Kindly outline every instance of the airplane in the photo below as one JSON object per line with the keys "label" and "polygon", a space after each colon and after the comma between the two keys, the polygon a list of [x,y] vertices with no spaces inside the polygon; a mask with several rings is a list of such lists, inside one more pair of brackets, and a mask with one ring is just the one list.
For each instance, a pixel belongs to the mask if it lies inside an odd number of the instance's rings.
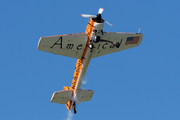
{"label": "airplane", "polygon": [[78,104],[81,102],[90,101],[94,93],[94,90],[79,89],[89,64],[92,58],[96,58],[97,57],[127,49],[134,47],[139,46],[142,40],[143,36],[143,34],[139,32],[137,33],[114,32],[105,32],[103,31],[104,25],[105,22],[111,26],[113,26],[113,25],[106,21],[102,19],[102,15],[101,15],[104,10],[103,8],[99,8],[98,15],[81,14],[82,17],[90,18],[90,19],[86,28],[85,32],[81,33],[69,34],[60,35],[45,37],[41,37],[39,40],[37,49],[43,51],[55,54],[57,55],[61,55],[77,59],[76,66],[75,68],[71,86],[64,86],[62,91],[60,91],[54,92],[51,98],[51,102],[56,103],[65,104],[67,109],[71,112],[72,110],[76,115],[76,104]]}

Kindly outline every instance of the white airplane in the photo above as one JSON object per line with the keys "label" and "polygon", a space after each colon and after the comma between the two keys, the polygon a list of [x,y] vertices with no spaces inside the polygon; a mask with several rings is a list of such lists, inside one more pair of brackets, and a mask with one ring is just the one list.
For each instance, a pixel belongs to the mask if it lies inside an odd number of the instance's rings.
{"label": "white airplane", "polygon": [[77,61],[73,77],[72,83],[70,87],[66,86],[65,85],[62,91],[60,91],[54,92],[51,99],[51,102],[55,103],[66,104],[67,109],[70,111],[74,110],[75,115],[76,113],[76,103],[78,103],[91,100],[92,97],[95,91],[91,90],[80,89],[80,86],[89,64],[91,59],[97,57],[108,54],[134,47],[139,46],[142,40],[143,36],[143,34],[138,32],[139,33],[133,33],[111,32],[103,32],[104,22],[108,23],[111,27],[112,25],[106,21],[102,20],[101,13],[102,13],[104,9],[100,8],[97,15],[80,14],[83,18],[84,17],[90,18],[89,22],[85,31],[85,32],[81,33],[69,34],[53,36],[45,37],[41,37],[38,44],[38,48],[36,49],[43,51],[74,58],[78,59],[77,60]]}

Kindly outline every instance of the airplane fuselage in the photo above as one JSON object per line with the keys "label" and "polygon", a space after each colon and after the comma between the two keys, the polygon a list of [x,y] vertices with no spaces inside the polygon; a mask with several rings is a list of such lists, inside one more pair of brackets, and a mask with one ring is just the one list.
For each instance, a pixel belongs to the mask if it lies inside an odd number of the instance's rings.
{"label": "airplane fuselage", "polygon": [[103,19],[101,23],[94,22],[92,18],[90,19],[85,32],[86,33],[88,34],[88,37],[86,46],[84,50],[84,52],[81,59],[77,59],[76,67],[74,72],[73,81],[72,79],[71,89],[75,90],[74,91],[72,97],[72,101],[70,101],[66,104],[67,108],[67,109],[71,111],[73,109],[73,105],[71,105],[75,102],[73,98],[75,98],[77,94],[83,79],[89,64],[92,57],[93,51],[93,47],[96,47],[94,46],[90,46],[93,42],[94,41],[97,39],[96,37],[103,34],[103,30],[104,24]]}

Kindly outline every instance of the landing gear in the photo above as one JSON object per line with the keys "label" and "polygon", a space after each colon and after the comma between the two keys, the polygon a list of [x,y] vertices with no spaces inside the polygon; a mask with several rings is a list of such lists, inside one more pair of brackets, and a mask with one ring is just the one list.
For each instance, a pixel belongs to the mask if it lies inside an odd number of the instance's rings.
{"label": "landing gear", "polygon": [[74,114],[76,114],[77,113],[76,108],[76,103],[74,101],[73,106]]}
{"label": "landing gear", "polygon": [[97,43],[98,42],[100,41],[100,36],[93,36],[93,42]]}
{"label": "landing gear", "polygon": [[95,48],[94,47],[93,43],[89,43],[89,48],[91,49]]}
{"label": "landing gear", "polygon": [[78,113],[77,112],[75,108],[74,110],[74,114]]}
{"label": "landing gear", "polygon": [[100,30],[96,31],[98,30],[93,30],[93,37],[92,38],[94,43],[98,43],[100,40],[100,36],[97,36],[97,32],[99,34],[101,32],[103,36],[103,30]]}
{"label": "landing gear", "polygon": [[100,36],[97,36],[96,42],[99,42],[100,40]]}

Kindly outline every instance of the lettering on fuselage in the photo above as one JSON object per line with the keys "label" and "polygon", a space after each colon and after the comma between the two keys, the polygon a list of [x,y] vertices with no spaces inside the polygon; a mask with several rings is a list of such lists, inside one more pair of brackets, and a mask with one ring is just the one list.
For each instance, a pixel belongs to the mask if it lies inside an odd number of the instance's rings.
{"label": "lettering on fuselage", "polygon": [[[114,48],[115,46],[115,44],[109,43],[107,42],[103,43],[101,42],[98,46],[97,44],[97,49],[103,49]],[[81,50],[83,47],[83,45],[81,44],[76,45],[74,44],[66,44],[66,47],[65,48],[69,50],[70,49]],[[53,48],[55,46],[59,46],[59,49],[62,49],[63,43],[62,45],[63,38],[62,40],[62,36],[50,47]],[[119,41],[120,45],[121,45],[123,39],[121,39],[120,43]],[[96,48],[95,46],[94,48]]]}
{"label": "lettering on fuselage", "polygon": [[82,65],[81,59],[78,59],[77,62],[74,74],[72,83],[71,88],[74,89],[75,89],[77,82],[77,81],[79,77],[80,70]]}

